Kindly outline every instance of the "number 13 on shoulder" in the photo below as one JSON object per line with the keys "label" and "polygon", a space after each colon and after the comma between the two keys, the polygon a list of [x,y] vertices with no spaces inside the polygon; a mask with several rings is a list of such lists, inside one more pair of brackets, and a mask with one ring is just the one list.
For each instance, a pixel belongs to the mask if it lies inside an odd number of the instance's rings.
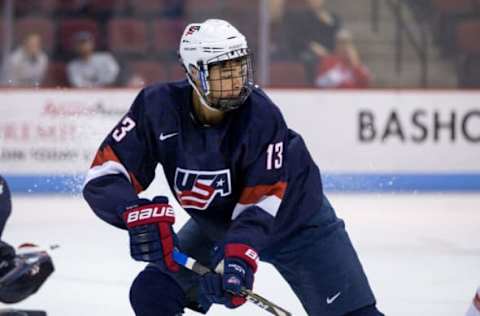
{"label": "number 13 on shoulder", "polygon": [[267,150],[267,154],[266,169],[269,170],[275,169],[279,169],[282,167],[283,161],[283,142],[279,142],[277,143],[268,145]]}

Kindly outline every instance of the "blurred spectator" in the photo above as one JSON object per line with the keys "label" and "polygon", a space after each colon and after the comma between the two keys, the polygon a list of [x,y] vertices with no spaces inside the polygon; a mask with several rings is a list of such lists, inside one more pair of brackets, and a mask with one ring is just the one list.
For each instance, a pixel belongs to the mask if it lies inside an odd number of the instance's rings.
{"label": "blurred spectator", "polygon": [[3,68],[3,76],[2,80],[4,84],[24,87],[39,86],[42,82],[46,73],[48,65],[48,57],[42,49],[42,40],[39,34],[33,33],[29,33],[24,39],[20,47],[17,48],[7,59]]}
{"label": "blurred spectator", "polygon": [[283,30],[284,26],[285,0],[268,0],[268,7],[270,22],[270,46],[269,44],[270,53],[273,58],[277,58],[281,59],[287,50],[286,45],[287,45],[285,37],[285,34]]}
{"label": "blurred spectator", "polygon": [[269,0],[268,3],[268,8],[270,17],[270,21],[273,23],[277,23],[278,22],[282,19],[284,15],[285,5],[285,0]]}
{"label": "blurred spectator", "polygon": [[324,0],[307,0],[307,9],[299,10],[290,10],[286,12],[285,17],[284,29],[287,45],[286,56],[301,60],[305,64],[307,77],[309,82],[313,82],[314,78],[314,70],[319,59],[323,55],[326,50],[329,54],[334,49],[336,35],[342,24],[341,19],[335,14],[331,12],[326,8]]}
{"label": "blurred spectator", "polygon": [[307,0],[309,10],[294,10],[286,12],[285,30],[290,46],[297,52],[303,53],[307,52],[316,54],[319,48],[323,48],[332,51],[335,45],[335,40],[336,34],[341,27],[342,22],[338,16],[327,9],[324,0]]}
{"label": "blurred spectator", "polygon": [[362,64],[358,53],[353,43],[352,37],[351,33],[346,30],[343,30],[337,33],[335,49],[334,52],[329,54],[327,50],[319,51],[321,60],[317,68],[317,73],[315,83],[317,87],[324,88],[367,88],[370,80],[370,76],[366,67]]}
{"label": "blurred spectator", "polygon": [[119,65],[111,54],[107,52],[95,52],[95,42],[93,36],[88,32],[79,32],[74,35],[75,46],[78,57],[69,63],[67,67],[67,76],[71,86],[80,88],[93,87],[103,87],[112,85],[116,82],[119,71]]}

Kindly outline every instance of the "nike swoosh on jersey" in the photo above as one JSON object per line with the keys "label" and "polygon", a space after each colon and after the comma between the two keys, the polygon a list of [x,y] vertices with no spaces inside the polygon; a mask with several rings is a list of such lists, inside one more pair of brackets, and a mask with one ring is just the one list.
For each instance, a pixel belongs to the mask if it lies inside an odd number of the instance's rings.
{"label": "nike swoosh on jersey", "polygon": [[328,304],[330,304],[334,302],[341,294],[341,292],[339,292],[332,297],[327,297],[326,302]]}
{"label": "nike swoosh on jersey", "polygon": [[167,139],[178,135],[178,132],[173,133],[167,134],[161,133],[159,137],[160,141],[163,141]]}

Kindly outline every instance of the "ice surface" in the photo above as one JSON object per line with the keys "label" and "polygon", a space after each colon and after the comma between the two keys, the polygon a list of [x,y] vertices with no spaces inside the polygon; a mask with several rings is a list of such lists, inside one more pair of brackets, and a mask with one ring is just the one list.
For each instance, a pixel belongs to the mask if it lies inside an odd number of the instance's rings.
{"label": "ice surface", "polygon": [[[379,306],[388,316],[448,316],[463,315],[480,281],[480,194],[444,195],[387,195],[364,194],[360,195],[329,195],[339,216],[346,220],[348,230],[355,245],[379,302]],[[129,258],[127,234],[98,220],[80,197],[53,196],[14,196],[13,206],[14,210],[3,237],[6,241],[16,244],[26,241],[33,241],[43,245],[60,244],[61,248],[51,253],[57,270],[39,292],[15,307],[47,310],[51,316],[78,316],[133,315],[128,299],[129,284],[144,265]],[[271,266],[260,265],[254,290],[298,315],[306,315],[299,302]],[[209,315],[267,315],[269,314],[248,303],[239,309],[231,311],[218,306],[212,309]],[[178,224],[183,223],[187,217],[184,212],[177,212],[180,219]]]}

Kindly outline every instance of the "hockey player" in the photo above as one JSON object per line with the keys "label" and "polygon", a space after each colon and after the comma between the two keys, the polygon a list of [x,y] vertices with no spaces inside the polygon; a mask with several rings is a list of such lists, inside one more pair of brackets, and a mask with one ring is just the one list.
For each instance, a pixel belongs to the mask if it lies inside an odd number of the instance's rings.
{"label": "hockey player", "polygon": [[[140,92],[129,111],[102,143],[87,175],[83,194],[92,209],[100,218],[129,232],[131,255],[134,259],[151,263],[135,278],[130,291],[130,300],[135,313],[140,316],[179,315],[187,308],[206,313],[213,302],[232,308],[242,305],[246,300],[238,294],[241,287],[252,288],[259,260],[272,263],[292,288],[309,315],[379,316],[375,299],[354,249],[345,230],[343,221],[338,218],[323,192],[319,170],[311,158],[302,138],[287,127],[279,110],[261,89],[253,84],[253,68],[245,37],[227,21],[211,19],[201,23],[187,25],[180,42],[179,55],[188,80],[150,86]],[[192,218],[176,233],[171,229],[176,217],[165,195],[149,200],[136,196],[152,182],[157,163],[163,165],[167,182],[179,202]],[[175,263],[171,254],[175,247],[212,268],[223,262],[224,275],[212,273],[200,277]]]}
{"label": "hockey player", "polygon": [[[11,200],[10,191],[7,183],[4,178],[0,175],[0,302],[5,303],[16,303],[21,301],[38,291],[38,290],[54,270],[53,264],[51,259],[47,252],[38,250],[34,245],[29,244],[25,244],[21,246],[17,254],[14,248],[7,243],[1,240],[3,230],[7,220],[11,212]],[[47,314],[42,311],[0,310],[0,315],[19,316],[23,315],[30,316],[40,316]]]}

